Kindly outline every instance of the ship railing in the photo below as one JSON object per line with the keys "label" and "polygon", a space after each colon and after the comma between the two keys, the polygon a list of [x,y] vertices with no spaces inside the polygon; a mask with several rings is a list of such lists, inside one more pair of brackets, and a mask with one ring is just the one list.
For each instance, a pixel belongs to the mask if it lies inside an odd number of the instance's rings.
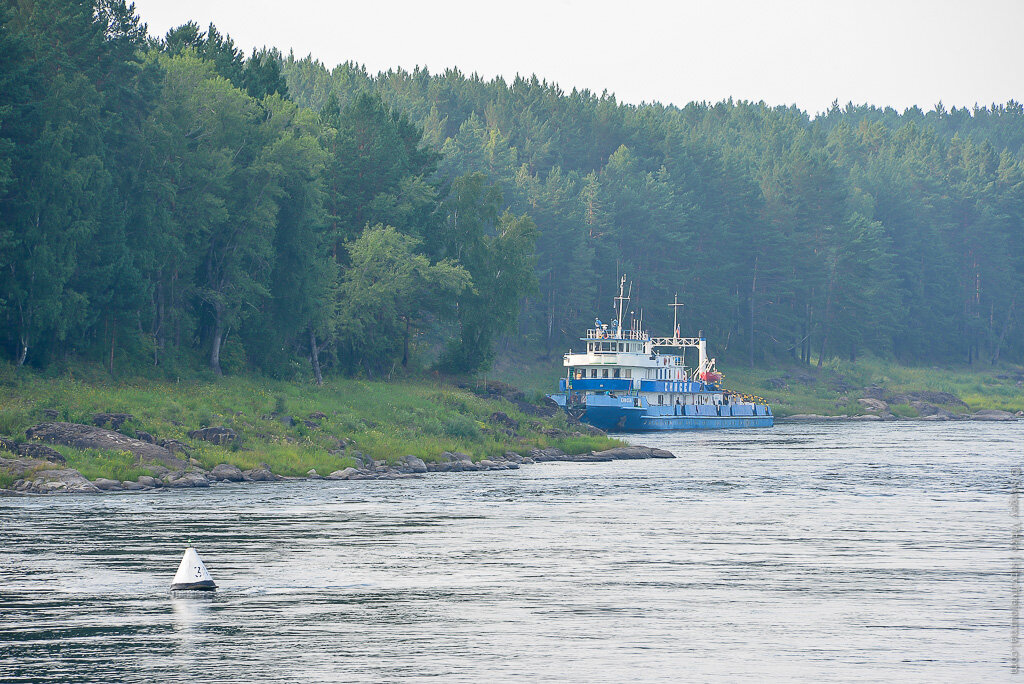
{"label": "ship railing", "polygon": [[609,329],[587,329],[585,339],[629,340],[646,340],[647,336],[644,332],[637,330],[623,330],[620,335],[616,336],[616,331]]}

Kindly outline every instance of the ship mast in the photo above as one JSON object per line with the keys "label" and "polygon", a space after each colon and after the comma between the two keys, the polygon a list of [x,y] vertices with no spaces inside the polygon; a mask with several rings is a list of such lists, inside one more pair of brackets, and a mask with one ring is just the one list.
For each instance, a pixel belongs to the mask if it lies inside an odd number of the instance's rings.
{"label": "ship mast", "polygon": [[[626,276],[622,275],[620,282],[619,294],[615,298],[617,310],[616,328],[616,338],[621,339],[622,337],[622,323],[624,308],[624,304],[629,301],[629,296],[623,296],[624,288],[625,288]],[[631,284],[630,286],[630,295],[631,293]]]}
{"label": "ship mast", "polygon": [[706,341],[702,333],[695,337],[680,337],[678,326],[678,308],[685,305],[678,302],[678,293],[674,297],[674,302],[668,305],[673,308],[673,328],[671,337],[659,338],[649,338],[649,349],[652,350],[656,347],[694,348],[698,349],[698,365],[695,372],[696,377],[701,377],[704,373],[715,370],[715,359],[708,359],[706,348]]}
{"label": "ship mast", "polygon": [[673,309],[673,339],[679,339],[679,329],[677,317],[678,312],[678,308],[684,306],[684,304],[678,302],[678,294],[674,293],[674,302],[670,305]]}

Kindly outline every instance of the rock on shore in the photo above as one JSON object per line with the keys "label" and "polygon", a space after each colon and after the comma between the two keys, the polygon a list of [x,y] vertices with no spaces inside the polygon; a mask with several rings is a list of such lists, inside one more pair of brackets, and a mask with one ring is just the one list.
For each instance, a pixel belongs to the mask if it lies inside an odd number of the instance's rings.
{"label": "rock on shore", "polygon": [[26,433],[27,440],[67,446],[82,449],[89,448],[131,452],[140,459],[141,464],[157,463],[171,470],[184,470],[187,464],[173,455],[167,448],[129,437],[121,433],[103,428],[74,423],[55,422],[40,424],[28,429]]}

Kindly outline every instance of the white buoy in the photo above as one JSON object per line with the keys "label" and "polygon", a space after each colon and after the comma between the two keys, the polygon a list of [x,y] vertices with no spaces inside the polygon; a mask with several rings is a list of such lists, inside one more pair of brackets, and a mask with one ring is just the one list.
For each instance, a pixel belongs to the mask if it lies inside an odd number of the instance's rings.
{"label": "white buoy", "polygon": [[212,596],[217,587],[195,549],[189,546],[186,550],[171,585],[170,590],[174,596]]}

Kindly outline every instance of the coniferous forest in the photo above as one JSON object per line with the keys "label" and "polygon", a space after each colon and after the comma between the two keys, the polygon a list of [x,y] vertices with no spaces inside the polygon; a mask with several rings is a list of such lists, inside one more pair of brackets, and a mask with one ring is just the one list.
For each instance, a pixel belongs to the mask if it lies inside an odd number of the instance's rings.
{"label": "coniferous forest", "polygon": [[692,103],[683,107],[620,104],[612,94],[563,90],[536,78],[488,80],[458,72],[394,71],[373,75],[352,62],[332,68],[267,48],[244,54],[222,27],[185,24],[156,39],[124,0],[0,2],[0,358],[17,365],[49,367],[77,358],[118,368],[211,369],[215,374],[254,371],[285,378],[338,374],[382,377],[408,366],[470,372],[485,368],[503,348],[558,357],[597,316],[609,318],[619,274],[627,274],[649,330],[669,332],[673,294],[680,294],[682,332],[707,334],[719,357],[756,366],[872,355],[905,364],[1024,363],[1024,108],[1017,102],[965,109],[893,109],[850,104],[813,117],[799,109],[747,102]]}

